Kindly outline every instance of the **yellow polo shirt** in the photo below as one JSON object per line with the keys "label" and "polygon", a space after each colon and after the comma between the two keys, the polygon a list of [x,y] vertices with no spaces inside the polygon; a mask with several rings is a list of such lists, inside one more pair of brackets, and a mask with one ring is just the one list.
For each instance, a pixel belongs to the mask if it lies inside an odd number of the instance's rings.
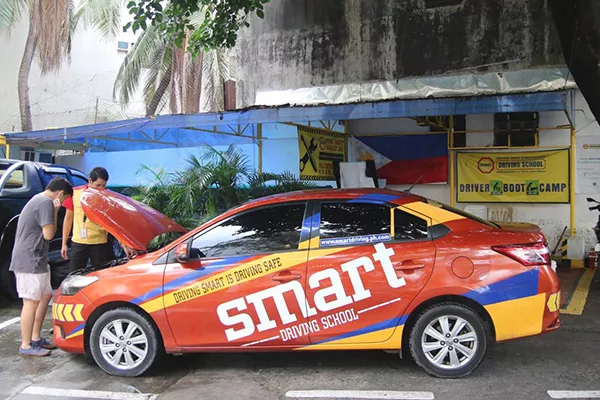
{"label": "yellow polo shirt", "polygon": [[81,196],[84,190],[87,189],[87,185],[74,188],[74,193],[72,197],[72,202],[65,201],[65,208],[72,210],[74,215],[73,220],[73,228],[72,241],[79,244],[89,244],[87,245],[103,244],[107,243],[108,233],[107,231],[98,225],[88,220],[81,206]]}

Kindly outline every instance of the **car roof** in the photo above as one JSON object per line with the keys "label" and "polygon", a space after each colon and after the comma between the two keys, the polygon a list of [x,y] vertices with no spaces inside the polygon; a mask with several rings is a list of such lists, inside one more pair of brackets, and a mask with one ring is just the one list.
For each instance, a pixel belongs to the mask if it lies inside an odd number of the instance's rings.
{"label": "car roof", "polygon": [[243,206],[248,207],[255,207],[264,205],[288,202],[308,200],[331,200],[335,199],[344,200],[360,199],[376,201],[392,202],[402,204],[419,201],[424,201],[426,198],[407,192],[388,189],[370,188],[333,189],[317,189],[303,190],[272,195],[249,201]]}
{"label": "car roof", "polygon": [[45,163],[41,162],[31,161],[26,161],[14,159],[0,158],[0,163],[7,164],[23,163],[36,165],[35,166],[38,168],[48,167],[53,168],[63,168],[68,170],[82,172],[79,169],[72,167],[60,164]]}

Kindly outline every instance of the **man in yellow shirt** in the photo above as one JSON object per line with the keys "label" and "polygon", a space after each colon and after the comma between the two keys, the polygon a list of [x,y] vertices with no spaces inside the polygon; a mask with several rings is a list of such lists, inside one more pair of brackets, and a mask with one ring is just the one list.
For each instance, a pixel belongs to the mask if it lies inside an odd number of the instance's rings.
{"label": "man in yellow shirt", "polygon": [[[98,225],[88,220],[81,206],[80,200],[83,192],[88,187],[101,190],[105,189],[110,175],[104,167],[96,167],[90,172],[88,184],[74,188],[73,196],[62,204],[66,209],[63,225],[62,245],[61,254],[64,259],[68,259],[67,253],[68,249],[67,242],[73,227],[72,242],[72,252],[69,267],[70,272],[86,267],[89,259],[91,258],[91,265],[98,265],[107,262],[113,258],[113,253],[112,248],[108,243],[108,232]],[[135,253],[133,250],[124,245],[123,248],[128,257]]]}

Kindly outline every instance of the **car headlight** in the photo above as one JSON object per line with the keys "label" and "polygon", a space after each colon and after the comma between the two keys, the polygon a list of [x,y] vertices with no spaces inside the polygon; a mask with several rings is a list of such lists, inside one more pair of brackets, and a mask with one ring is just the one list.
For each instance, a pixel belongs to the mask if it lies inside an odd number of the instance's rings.
{"label": "car headlight", "polygon": [[84,288],[90,285],[99,279],[97,276],[87,276],[77,275],[68,277],[62,282],[60,291],[62,295],[74,295]]}

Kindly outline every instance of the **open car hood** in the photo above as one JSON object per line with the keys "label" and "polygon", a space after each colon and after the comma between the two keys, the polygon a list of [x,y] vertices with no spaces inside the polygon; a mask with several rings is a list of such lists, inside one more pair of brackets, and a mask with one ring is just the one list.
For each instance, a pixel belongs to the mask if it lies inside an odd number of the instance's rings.
{"label": "open car hood", "polygon": [[123,244],[136,250],[145,251],[150,241],[160,235],[171,232],[179,232],[186,233],[187,230],[166,216],[142,203],[108,189],[100,190],[88,188],[82,193],[81,200],[82,208],[88,219],[105,229]]}

